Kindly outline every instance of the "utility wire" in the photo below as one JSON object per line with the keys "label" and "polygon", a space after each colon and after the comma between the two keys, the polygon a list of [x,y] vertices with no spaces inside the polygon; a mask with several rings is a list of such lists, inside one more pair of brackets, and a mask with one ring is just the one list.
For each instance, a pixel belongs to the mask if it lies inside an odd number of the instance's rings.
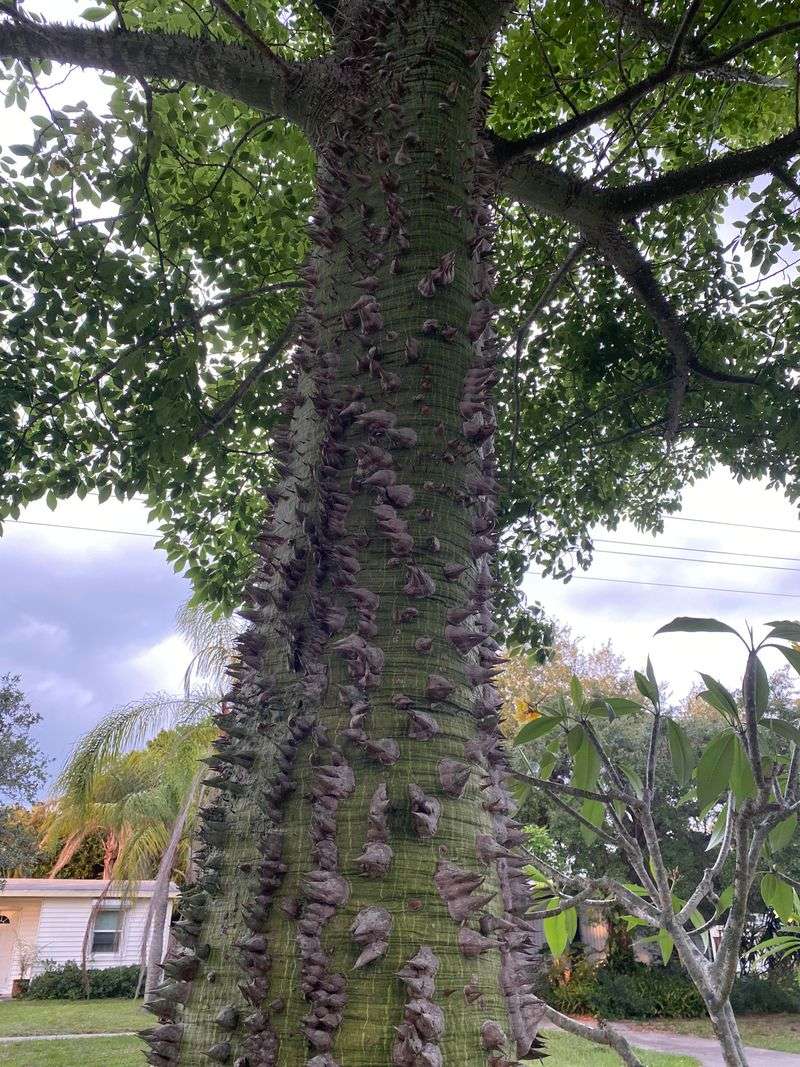
{"label": "utility wire", "polygon": [[700,559],[689,557],[667,555],[658,553],[636,552],[631,552],[623,550],[605,549],[598,549],[596,554],[609,554],[637,558],[660,559],[711,565],[724,565],[739,568],[764,569],[795,573],[800,573],[800,568],[783,567],[764,564],[744,563],[736,561],[711,559]]}
{"label": "utility wire", "polygon": [[8,519],[7,522],[22,525],[41,527],[51,527],[61,529],[88,532],[141,537],[157,539],[162,535],[143,532],[126,530],[99,528],[50,522],[39,522],[28,520]]}
{"label": "utility wire", "polygon": [[[688,590],[721,592],[742,595],[755,595],[759,596],[800,599],[800,594],[784,593],[775,593],[753,590],[735,589],[723,587],[711,587],[647,581],[628,579],[606,578],[596,576],[580,575],[573,575],[571,581],[588,581],[656,587],[670,588]],[[540,578],[549,577],[539,573]]]}
{"label": "utility wire", "polygon": [[720,520],[714,520],[684,516],[664,515],[663,518],[666,521],[678,521],[698,523],[765,531],[787,533],[796,535],[800,534],[800,527],[796,528],[783,528],[732,522]]}
{"label": "utility wire", "polygon": [[736,550],[717,550],[710,548],[697,548],[686,545],[665,545],[660,543],[652,544],[640,541],[630,541],[619,539],[592,537],[593,544],[617,544],[634,547],[666,549],[680,551],[700,552],[709,554],[744,557],[761,559],[765,558],[789,562],[800,563],[800,557],[787,557],[775,555],[771,553],[757,553],[743,552]]}

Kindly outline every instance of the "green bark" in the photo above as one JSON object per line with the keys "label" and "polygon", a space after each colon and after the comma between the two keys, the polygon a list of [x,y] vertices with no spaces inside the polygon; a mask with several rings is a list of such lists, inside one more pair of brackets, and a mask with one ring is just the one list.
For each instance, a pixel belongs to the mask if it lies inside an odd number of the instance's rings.
{"label": "green bark", "polygon": [[286,387],[292,420],[283,444],[284,472],[264,541],[264,567],[250,587],[252,628],[243,640],[231,719],[221,718],[219,801],[205,816],[206,873],[186,904],[192,954],[167,967],[180,980],[157,1005],[169,1028],[152,1034],[151,1063],[184,1067],[214,1061],[242,1066],[497,1065],[511,1062],[534,1047],[539,1006],[523,986],[525,882],[511,850],[521,833],[512,816],[496,714],[501,701],[490,684],[499,656],[492,634],[490,559],[495,540],[492,385],[490,173],[479,134],[484,116],[480,66],[468,49],[491,34],[491,10],[479,4],[443,3],[375,13],[355,28],[328,111],[321,111],[316,132],[319,192],[296,381]]}

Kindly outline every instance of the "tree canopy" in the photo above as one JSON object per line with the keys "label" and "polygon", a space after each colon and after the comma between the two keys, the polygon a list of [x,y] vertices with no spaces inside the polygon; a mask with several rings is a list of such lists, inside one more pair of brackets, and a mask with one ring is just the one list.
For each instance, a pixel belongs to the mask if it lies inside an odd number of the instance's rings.
{"label": "tree canopy", "polygon": [[[31,143],[3,146],[0,273],[0,468],[3,472],[0,517],[14,518],[28,501],[90,493],[146,496],[171,561],[187,570],[201,599],[228,609],[237,603],[273,467],[271,451],[307,254],[314,162],[302,116],[319,103],[337,51],[326,4],[206,1],[171,6],[140,0],[89,7],[77,28],[47,26],[11,0],[0,7],[0,55],[5,56],[5,104],[28,109],[36,133]],[[763,477],[798,496],[798,414],[793,341],[800,328],[792,263],[800,246],[796,53],[800,32],[794,3],[659,3],[651,13],[625,0],[554,0],[512,10],[496,43],[481,46],[489,71],[488,152],[497,177],[496,303],[502,344],[498,409],[506,574],[515,580],[532,559],[560,574],[591,558],[590,526],[627,518],[650,530],[679,503],[680,489],[721,461],[739,477]],[[57,63],[101,67],[109,104],[94,111],[81,100],[56,108],[49,87],[63,76]]]}

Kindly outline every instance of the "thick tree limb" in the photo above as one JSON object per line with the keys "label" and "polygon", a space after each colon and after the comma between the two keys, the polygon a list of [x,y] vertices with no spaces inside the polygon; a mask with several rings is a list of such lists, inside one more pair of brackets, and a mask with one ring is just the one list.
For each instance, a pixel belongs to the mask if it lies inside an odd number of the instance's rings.
{"label": "thick tree limb", "polygon": [[158,78],[187,82],[213,90],[263,111],[274,112],[302,124],[306,111],[301,88],[304,67],[250,49],[201,37],[196,38],[180,34],[91,29],[57,24],[43,24],[18,16],[0,22],[0,56],[22,60],[43,59],[139,78]]}
{"label": "thick tree limb", "polygon": [[639,182],[625,187],[596,192],[598,209],[623,217],[632,217],[644,211],[670,202],[682,196],[693,194],[712,188],[726,187],[771,171],[800,153],[800,129],[795,129],[779,138],[751,149],[726,153],[706,163],[679,168],[648,181]]}
{"label": "thick tree limb", "polygon": [[687,388],[691,366],[697,359],[695,347],[678,314],[662,290],[650,265],[634,243],[616,226],[607,225],[586,234],[594,239],[602,255],[617,271],[648,311],[673,356],[673,367],[668,404],[665,437],[671,443],[677,435],[681,411]]}

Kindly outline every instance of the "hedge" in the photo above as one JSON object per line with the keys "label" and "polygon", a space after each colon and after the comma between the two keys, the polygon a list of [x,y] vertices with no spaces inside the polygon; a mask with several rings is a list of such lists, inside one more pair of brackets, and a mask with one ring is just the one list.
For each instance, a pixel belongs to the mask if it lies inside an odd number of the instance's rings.
{"label": "hedge", "polygon": [[[75,962],[70,961],[62,965],[48,968],[31,980],[25,993],[25,999],[65,999],[74,1000],[86,998],[86,991],[82,970]],[[89,988],[89,997],[93,999],[106,998],[129,998],[134,997],[139,977],[139,966],[133,965],[88,970]]]}

